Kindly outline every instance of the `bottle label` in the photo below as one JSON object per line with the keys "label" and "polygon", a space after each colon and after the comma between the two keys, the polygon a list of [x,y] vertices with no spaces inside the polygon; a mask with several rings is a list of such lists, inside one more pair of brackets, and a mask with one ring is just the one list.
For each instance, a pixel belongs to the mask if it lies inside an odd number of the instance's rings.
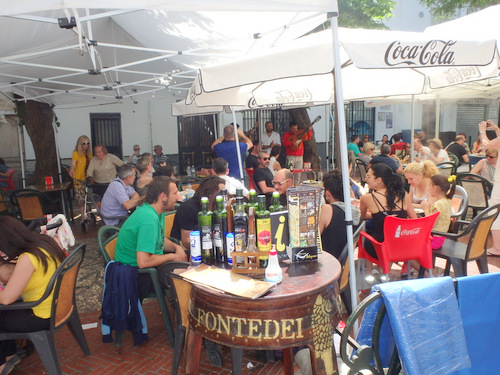
{"label": "bottle label", "polygon": [[200,263],[201,261],[201,245],[200,232],[198,231],[192,231],[190,235],[190,245],[191,259],[193,263]]}
{"label": "bottle label", "polygon": [[235,245],[234,234],[230,233],[226,235],[227,249],[227,255],[226,260],[227,258],[227,263],[231,265],[233,264],[232,257],[232,253],[235,249]]}
{"label": "bottle label", "polygon": [[201,237],[202,249],[205,250],[211,249],[213,248],[212,241],[212,234],[211,227],[209,226],[202,226],[201,229]]}
{"label": "bottle label", "polygon": [[223,246],[223,242],[221,229],[221,225],[219,224],[214,224],[214,229],[213,233],[214,237],[214,243],[216,247],[221,247]]}
{"label": "bottle label", "polygon": [[258,217],[257,222],[257,244],[260,251],[269,251],[271,248],[271,218],[265,218],[259,219]]}

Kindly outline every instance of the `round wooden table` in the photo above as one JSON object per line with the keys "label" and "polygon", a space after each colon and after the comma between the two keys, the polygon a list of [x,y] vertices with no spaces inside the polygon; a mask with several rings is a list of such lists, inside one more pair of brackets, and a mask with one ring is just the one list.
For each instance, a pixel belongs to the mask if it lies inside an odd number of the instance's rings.
{"label": "round wooden table", "polygon": [[199,285],[192,285],[189,313],[189,321],[193,337],[189,340],[187,359],[192,364],[189,373],[197,374],[199,369],[199,359],[202,337],[225,346],[231,347],[233,364],[233,374],[241,374],[242,349],[259,350],[284,349],[285,374],[293,374],[293,361],[290,348],[305,345],[310,348],[313,371],[317,374],[334,374],[338,373],[333,337],[334,331],[339,319],[336,297],[338,293],[335,282],[341,273],[341,264],[331,255],[323,251],[316,262],[293,263],[283,269],[283,281],[264,296],[253,300],[219,292]]}

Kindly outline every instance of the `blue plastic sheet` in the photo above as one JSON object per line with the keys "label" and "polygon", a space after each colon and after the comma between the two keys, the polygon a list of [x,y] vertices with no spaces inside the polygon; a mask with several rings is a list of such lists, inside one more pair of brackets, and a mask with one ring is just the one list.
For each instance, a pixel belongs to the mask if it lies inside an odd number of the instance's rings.
{"label": "blue plastic sheet", "polygon": [[500,356],[498,352],[500,345],[500,273],[494,273],[458,278],[458,285],[457,290],[459,307],[463,323],[468,350],[472,365],[472,369],[467,369],[456,372],[454,374],[467,375],[472,374],[476,375],[491,374],[498,374],[500,371]]}
{"label": "blue plastic sheet", "polygon": [[[409,375],[443,375],[471,366],[466,345],[464,332],[452,279],[448,277],[443,277],[394,282],[373,286],[372,291],[379,290],[386,304],[389,324],[384,325],[381,335],[383,339],[381,350],[384,366],[388,366],[388,359],[392,350],[390,338],[393,334],[396,343],[405,373]],[[363,319],[358,342],[364,343],[367,334],[363,326],[373,324],[368,320],[374,318],[374,314],[368,310],[367,319]]]}

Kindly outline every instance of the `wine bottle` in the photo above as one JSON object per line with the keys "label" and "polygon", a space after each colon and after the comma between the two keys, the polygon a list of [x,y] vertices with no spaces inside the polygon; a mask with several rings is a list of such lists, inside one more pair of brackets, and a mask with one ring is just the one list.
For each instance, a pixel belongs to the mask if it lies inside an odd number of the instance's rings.
{"label": "wine bottle", "polygon": [[216,209],[213,214],[213,237],[215,249],[215,262],[220,263],[227,262],[226,255],[226,236],[228,232],[227,212],[224,206],[223,196],[219,195],[216,198]]}
{"label": "wine bottle", "polygon": [[[257,244],[259,251],[268,253],[271,248],[271,225],[270,212],[266,208],[266,195],[258,195],[258,209],[256,213]],[[268,255],[264,256],[259,255],[259,267],[266,267],[269,259]]]}
{"label": "wine bottle", "polygon": [[245,211],[247,214],[248,216],[249,212],[249,207],[255,207],[255,209],[256,211],[258,206],[257,199],[257,194],[255,190],[254,189],[250,189],[249,192],[249,202],[245,204]]}
{"label": "wine bottle", "polygon": [[[234,222],[235,246],[235,251],[242,252],[246,250],[248,230],[248,218],[244,210],[243,201],[243,197],[237,197],[236,200],[235,212],[233,220]],[[241,267],[244,265],[244,257],[236,257],[236,265],[232,266]]]}
{"label": "wine bottle", "polygon": [[286,209],[283,207],[285,206],[281,205],[280,198],[280,194],[278,191],[274,191],[272,194],[272,204],[269,208],[269,211],[272,212],[282,211]]}
{"label": "wine bottle", "polygon": [[[240,197],[243,198],[243,189],[238,188],[236,189],[236,193],[235,197],[236,199]],[[233,213],[237,212],[236,211],[236,203],[237,205],[236,200],[232,207]]]}
{"label": "wine bottle", "polygon": [[198,223],[200,231],[201,239],[201,251],[202,263],[210,265],[214,264],[213,238],[212,229],[212,212],[208,209],[208,205],[209,201],[207,197],[201,197],[201,211],[198,212]]}

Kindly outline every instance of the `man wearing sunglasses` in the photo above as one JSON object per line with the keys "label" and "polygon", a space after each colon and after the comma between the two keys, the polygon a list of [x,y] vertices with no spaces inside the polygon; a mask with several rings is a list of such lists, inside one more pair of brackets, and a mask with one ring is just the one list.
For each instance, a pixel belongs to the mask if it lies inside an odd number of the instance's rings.
{"label": "man wearing sunglasses", "polygon": [[273,180],[273,175],[269,168],[270,158],[270,154],[264,151],[260,151],[258,158],[259,164],[254,173],[253,177],[255,185],[259,194],[265,194],[268,199],[268,206],[271,202],[272,192],[275,190],[272,182]]}

